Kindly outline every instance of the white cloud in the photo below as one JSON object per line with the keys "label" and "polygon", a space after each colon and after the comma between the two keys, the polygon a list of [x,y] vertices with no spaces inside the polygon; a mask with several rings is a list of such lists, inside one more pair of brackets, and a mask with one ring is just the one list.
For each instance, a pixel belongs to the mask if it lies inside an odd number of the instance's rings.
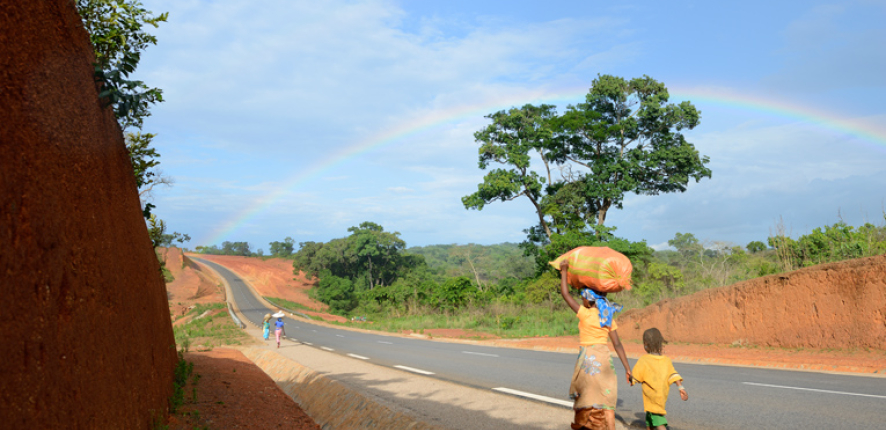
{"label": "white cloud", "polygon": [[668,250],[674,250],[676,249],[669,245],[667,241],[655,244],[649,244],[648,246],[657,251]]}

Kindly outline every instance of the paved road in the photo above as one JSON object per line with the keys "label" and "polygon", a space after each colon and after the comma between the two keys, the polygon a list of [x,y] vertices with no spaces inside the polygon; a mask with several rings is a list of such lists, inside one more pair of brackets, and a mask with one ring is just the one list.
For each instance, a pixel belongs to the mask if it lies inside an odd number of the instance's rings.
{"label": "paved road", "polygon": [[[670,429],[736,429],[757,428],[798,429],[866,428],[877,427],[886,408],[886,378],[751,368],[675,363],[691,396],[688,402],[681,402],[674,389],[668,403]],[[576,354],[535,351],[440,342],[342,330],[296,321],[289,321],[286,328],[289,338],[333,353],[467,385],[531,398],[567,407],[571,404],[566,396]],[[231,286],[234,299],[246,319],[257,325],[269,310],[258,301],[240,278],[222,266],[200,259],[226,278]],[[623,370],[616,364],[620,379],[618,414],[627,423],[640,425],[643,415],[642,399],[639,387],[629,387],[623,380]]]}

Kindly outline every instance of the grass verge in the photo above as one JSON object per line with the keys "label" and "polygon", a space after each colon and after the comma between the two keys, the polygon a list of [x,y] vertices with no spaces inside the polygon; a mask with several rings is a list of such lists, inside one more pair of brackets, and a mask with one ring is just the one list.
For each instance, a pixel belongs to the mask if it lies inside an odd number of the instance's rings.
{"label": "grass verge", "polygon": [[207,304],[199,304],[193,309],[189,311],[187,315],[193,315],[193,318],[185,323],[173,328],[176,344],[179,350],[186,352],[193,346],[202,350],[210,350],[214,347],[225,345],[238,345],[242,344],[250,339],[248,335],[236,325],[228,314],[224,303],[211,303]]}
{"label": "grass verge", "polygon": [[542,305],[535,306],[517,305],[505,303],[493,303],[488,306],[480,307],[467,307],[456,314],[424,313],[379,319],[371,318],[372,324],[345,322],[336,324],[390,332],[400,332],[405,330],[422,331],[432,329],[460,329],[491,334],[503,338],[547,337],[577,335],[578,329],[575,314],[571,309],[564,307],[554,308]]}
{"label": "grass verge", "polygon": [[267,296],[263,296],[265,300],[277,306],[287,309],[293,310],[298,309],[312,311],[317,311],[317,310],[298,303],[283,299],[279,298],[271,297]]}

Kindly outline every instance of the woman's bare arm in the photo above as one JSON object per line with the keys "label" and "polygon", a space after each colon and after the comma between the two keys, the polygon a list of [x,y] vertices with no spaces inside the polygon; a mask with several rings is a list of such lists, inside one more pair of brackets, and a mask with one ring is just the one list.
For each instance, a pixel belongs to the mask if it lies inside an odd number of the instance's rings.
{"label": "woman's bare arm", "polygon": [[613,343],[614,348],[617,354],[625,369],[627,379],[629,384],[632,386],[634,385],[630,367],[627,360],[626,355],[616,330],[611,330],[608,335]]}
{"label": "woman's bare arm", "polygon": [[561,277],[560,290],[561,295],[566,302],[574,312],[578,313],[580,306],[573,298],[569,292],[567,281],[568,261],[562,261],[560,265],[560,273]]}

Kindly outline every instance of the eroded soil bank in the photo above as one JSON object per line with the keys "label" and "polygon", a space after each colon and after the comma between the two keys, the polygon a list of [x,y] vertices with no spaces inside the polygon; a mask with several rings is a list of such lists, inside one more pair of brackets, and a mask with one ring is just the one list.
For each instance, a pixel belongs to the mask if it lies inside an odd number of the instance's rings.
{"label": "eroded soil bank", "polygon": [[0,14],[0,233],[0,427],[19,429],[150,429],[154,419],[164,417],[172,386],[176,354],[165,289],[142,214],[134,176],[122,134],[111,108],[103,108],[93,76],[93,48],[72,0],[4,1]]}
{"label": "eroded soil bank", "polygon": [[658,327],[668,341],[697,344],[748,345],[766,347],[827,349],[886,350],[886,255],[871,257],[821,265],[750,280],[729,286],[703,291],[689,296],[660,302],[641,309],[627,311],[618,318],[620,337],[640,341],[643,331],[650,327]]}

